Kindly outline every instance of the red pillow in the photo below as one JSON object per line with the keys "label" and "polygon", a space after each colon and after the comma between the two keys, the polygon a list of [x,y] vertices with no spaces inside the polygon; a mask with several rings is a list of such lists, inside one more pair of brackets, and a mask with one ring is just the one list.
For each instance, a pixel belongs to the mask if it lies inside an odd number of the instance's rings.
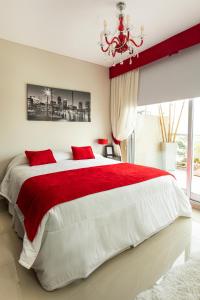
{"label": "red pillow", "polygon": [[73,155],[73,159],[75,160],[90,159],[94,159],[95,157],[92,150],[91,146],[78,147],[72,146],[71,147]]}
{"label": "red pillow", "polygon": [[45,164],[56,163],[56,161],[51,150],[49,148],[48,150],[36,151],[25,151],[26,156],[28,160],[30,166],[43,165]]}

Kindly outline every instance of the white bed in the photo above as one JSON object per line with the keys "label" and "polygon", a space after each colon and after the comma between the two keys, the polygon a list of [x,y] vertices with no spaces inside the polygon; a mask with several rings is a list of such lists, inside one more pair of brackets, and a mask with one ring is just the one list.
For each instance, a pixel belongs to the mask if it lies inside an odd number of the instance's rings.
{"label": "white bed", "polygon": [[[94,194],[53,207],[44,217],[34,240],[30,242],[25,233],[23,239],[23,247],[19,261],[25,268],[34,268],[41,284],[45,289],[50,291],[64,286],[77,279],[85,278],[100,265],[113,256],[132,246],[136,246],[149,237],[167,226],[180,216],[191,217],[191,205],[184,193],[178,186],[176,180],[171,176],[163,176],[151,180]],[[24,181],[33,176],[55,172],[86,167],[119,163],[115,160],[107,159],[99,155],[95,156],[95,159],[76,161],[70,159],[66,153],[56,153],[57,164],[29,167],[23,155],[18,156],[9,164],[8,169],[0,188],[0,194],[6,198],[14,208],[14,215],[15,221],[19,220],[23,224],[23,217],[15,204],[21,187]]]}

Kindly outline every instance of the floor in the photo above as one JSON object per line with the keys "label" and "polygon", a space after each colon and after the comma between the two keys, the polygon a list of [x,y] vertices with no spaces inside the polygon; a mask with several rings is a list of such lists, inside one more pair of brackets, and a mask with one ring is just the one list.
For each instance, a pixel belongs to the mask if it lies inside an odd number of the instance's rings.
{"label": "floor", "polygon": [[93,273],[90,277],[53,292],[47,292],[43,290],[39,284],[33,271],[25,269],[18,264],[18,259],[22,243],[12,229],[12,221],[10,216],[7,211],[6,205],[0,198],[0,300],[8,299],[9,300],[48,300],[54,299],[61,300],[103,300],[133,300],[136,294],[145,289],[150,287],[168,270],[175,264],[179,263],[183,263],[184,258],[183,253],[188,254],[190,242],[192,239],[192,245],[191,252],[193,253],[200,250],[200,211],[194,210],[192,220],[187,218],[179,218],[172,224],[157,234],[147,240],[135,248],[130,249],[110,260]]}
{"label": "floor", "polygon": [[[175,176],[180,185],[183,189],[187,189],[186,188],[187,172],[186,169],[176,169],[176,170],[172,172]],[[197,197],[200,196],[200,176],[193,175],[192,178],[192,193],[197,195]]]}

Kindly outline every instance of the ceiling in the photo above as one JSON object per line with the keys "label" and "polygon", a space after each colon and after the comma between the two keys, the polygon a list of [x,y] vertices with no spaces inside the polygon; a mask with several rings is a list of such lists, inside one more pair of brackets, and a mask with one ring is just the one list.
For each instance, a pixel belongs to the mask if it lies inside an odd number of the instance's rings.
{"label": "ceiling", "polygon": [[[46,50],[72,57],[102,65],[109,66],[111,62],[99,49],[99,34],[103,28],[103,20],[106,19],[112,31],[116,25],[116,16],[117,12],[115,6],[117,1],[113,0],[20,0],[0,0],[0,38],[1,38]],[[133,25],[139,28],[142,23],[145,29],[145,43],[141,50],[143,50],[167,38],[200,22],[200,0],[126,0],[127,7],[125,13],[130,15]]]}

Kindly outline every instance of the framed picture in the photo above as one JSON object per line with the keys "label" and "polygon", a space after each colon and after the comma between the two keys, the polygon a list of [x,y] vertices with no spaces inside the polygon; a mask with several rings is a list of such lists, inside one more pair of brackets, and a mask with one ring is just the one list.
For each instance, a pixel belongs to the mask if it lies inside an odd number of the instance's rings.
{"label": "framed picture", "polygon": [[89,92],[74,91],[72,90],[54,88],[43,86],[27,84],[27,120],[41,121],[78,122],[91,122],[91,96]]}
{"label": "framed picture", "polygon": [[108,157],[114,157],[114,149],[112,145],[108,145],[106,146],[105,147],[105,156]]}

